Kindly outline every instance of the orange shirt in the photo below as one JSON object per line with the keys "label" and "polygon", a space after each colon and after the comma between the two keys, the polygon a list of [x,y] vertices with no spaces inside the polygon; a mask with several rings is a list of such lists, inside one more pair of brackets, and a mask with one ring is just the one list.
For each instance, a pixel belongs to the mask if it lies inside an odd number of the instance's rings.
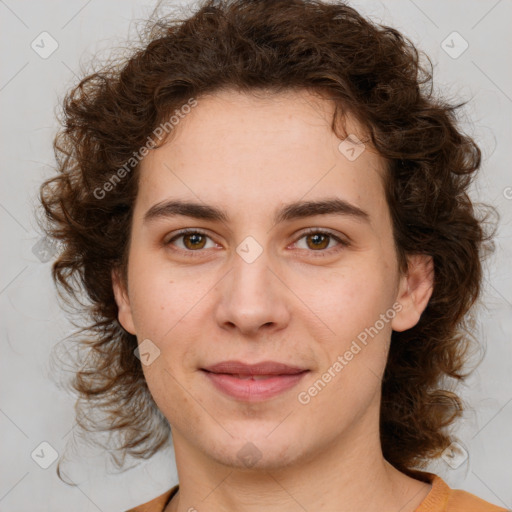
{"label": "orange shirt", "polygon": [[[415,512],[511,512],[506,509],[489,503],[468,492],[461,490],[452,489],[438,476],[431,473],[423,472],[416,472],[422,479],[431,483],[433,487]],[[179,486],[177,485],[170,490],[147,503],[138,506],[125,512],[163,512],[166,506],[177,492]]]}

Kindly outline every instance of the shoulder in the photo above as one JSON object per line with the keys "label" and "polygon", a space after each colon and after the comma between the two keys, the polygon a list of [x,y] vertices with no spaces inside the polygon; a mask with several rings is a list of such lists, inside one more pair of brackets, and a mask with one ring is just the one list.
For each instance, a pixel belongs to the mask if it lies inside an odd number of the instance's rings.
{"label": "shoulder", "polygon": [[447,512],[507,512],[507,509],[494,505],[466,491],[454,489],[450,489],[450,494],[447,505]]}
{"label": "shoulder", "polygon": [[165,507],[170,501],[173,496],[177,493],[179,486],[177,485],[150,501],[143,504],[137,506],[126,511],[127,512],[163,512]]}
{"label": "shoulder", "polygon": [[432,488],[430,492],[415,512],[508,512],[507,509],[492,504],[466,491],[450,488],[443,479],[436,475],[423,472],[420,479],[430,481]]}

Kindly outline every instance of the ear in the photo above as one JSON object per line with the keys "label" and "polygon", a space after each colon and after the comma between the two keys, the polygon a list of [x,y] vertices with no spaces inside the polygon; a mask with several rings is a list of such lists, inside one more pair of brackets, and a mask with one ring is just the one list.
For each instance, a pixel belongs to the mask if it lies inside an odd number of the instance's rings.
{"label": "ear", "polygon": [[393,331],[404,331],[413,327],[418,323],[420,317],[427,305],[433,291],[434,279],[434,268],[432,256],[420,254],[416,254],[408,257],[408,268],[407,273],[400,278],[398,295],[396,300],[401,304],[402,308],[393,319],[391,323]]}
{"label": "ear", "polygon": [[118,319],[123,328],[130,333],[134,335],[136,334],[132,314],[127,288],[117,269],[113,269],[112,272],[112,282],[115,299],[118,307]]}

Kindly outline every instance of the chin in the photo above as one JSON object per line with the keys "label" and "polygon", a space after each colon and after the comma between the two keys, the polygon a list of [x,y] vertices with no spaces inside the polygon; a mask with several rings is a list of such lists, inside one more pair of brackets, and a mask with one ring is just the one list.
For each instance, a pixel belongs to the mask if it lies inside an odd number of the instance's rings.
{"label": "chin", "polygon": [[[288,432],[284,431],[279,435],[275,432],[271,433],[276,424],[272,428],[249,432],[245,431],[241,437],[236,435],[232,438],[219,440],[214,440],[203,448],[210,457],[219,463],[238,470],[257,471],[274,470],[281,469],[294,464],[304,451],[303,443],[297,442],[295,443]],[[217,450],[211,452],[212,446],[216,446]]]}

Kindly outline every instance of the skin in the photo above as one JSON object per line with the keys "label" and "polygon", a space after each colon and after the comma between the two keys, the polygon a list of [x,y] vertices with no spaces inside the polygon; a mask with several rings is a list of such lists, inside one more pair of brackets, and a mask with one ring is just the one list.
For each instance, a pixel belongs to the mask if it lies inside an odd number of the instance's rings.
{"label": "skin", "polygon": [[[114,287],[121,325],[140,340],[149,339],[160,349],[160,356],[143,369],[152,396],[172,427],[180,489],[165,511],[259,511],[415,511],[432,486],[402,474],[383,459],[379,437],[380,389],[392,330],[402,331],[415,326],[431,295],[433,274],[431,257],[410,256],[408,273],[400,274],[392,233],[392,224],[383,188],[384,160],[369,146],[352,162],[337,149],[341,140],[330,130],[333,102],[308,92],[290,91],[261,97],[227,90],[198,98],[198,105],[181,121],[169,142],[149,153],[141,163],[139,190],[134,209],[126,284],[114,272]],[[253,363],[270,359],[310,370],[297,387],[262,402],[250,403],[230,398],[214,388],[199,368],[230,359]],[[336,376],[305,406],[296,397],[319,379],[365,328],[371,326],[398,302],[402,308]],[[348,215],[320,215],[274,224],[274,212],[289,202],[334,198],[342,198],[368,213],[368,222]],[[229,216],[228,222],[195,219],[187,216],[159,217],[145,222],[144,215],[154,205],[170,199],[190,200],[223,208]],[[236,248],[249,235],[260,244],[263,253],[250,264],[237,254]],[[327,231],[350,243],[344,246],[332,238],[319,243],[303,233],[307,227]],[[250,441],[260,457],[250,468],[237,454]],[[207,233],[206,240],[183,237],[170,241],[179,229],[196,227]],[[363,129],[348,116],[346,131],[364,139]]]}

